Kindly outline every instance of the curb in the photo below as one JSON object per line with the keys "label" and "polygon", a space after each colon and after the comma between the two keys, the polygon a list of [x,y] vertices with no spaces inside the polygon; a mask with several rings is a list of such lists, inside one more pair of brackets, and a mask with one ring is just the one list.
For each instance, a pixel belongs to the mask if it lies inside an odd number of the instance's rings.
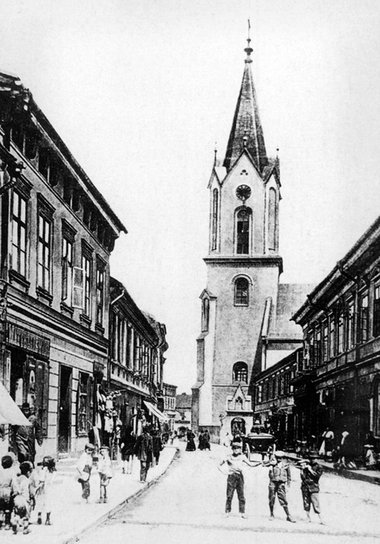
{"label": "curb", "polygon": [[151,487],[157,484],[160,479],[164,476],[172,464],[174,460],[180,457],[180,448],[176,447],[176,451],[166,468],[161,474],[154,479],[146,483],[146,485],[122,501],[107,512],[86,526],[75,534],[68,538],[64,538],[59,544],[76,544],[84,534],[98,527],[125,507],[129,503],[135,500],[146,492]]}
{"label": "curb", "polygon": [[[322,461],[320,464],[324,471],[346,478],[354,480],[364,481],[371,484],[376,485],[380,485],[380,474],[377,476],[370,475],[353,470],[345,469],[338,470],[334,467],[326,464]],[[296,463],[300,458],[291,456],[286,454],[287,459]]]}

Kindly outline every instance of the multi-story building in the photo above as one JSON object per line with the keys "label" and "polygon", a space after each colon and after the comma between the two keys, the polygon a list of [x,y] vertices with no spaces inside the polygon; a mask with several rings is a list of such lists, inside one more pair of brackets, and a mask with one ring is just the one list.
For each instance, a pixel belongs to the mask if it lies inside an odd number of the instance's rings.
{"label": "multi-story building", "polygon": [[294,394],[294,388],[293,381],[302,363],[303,357],[303,349],[299,348],[274,365],[257,375],[254,380],[254,419],[268,430],[273,433],[280,448],[293,446],[296,440],[297,415],[295,411]]}
{"label": "multi-story building", "polygon": [[300,438],[308,439],[310,435],[319,436],[328,425],[338,438],[345,426],[355,441],[356,453],[361,454],[367,432],[371,430],[380,441],[380,218],[378,218],[325,278],[315,288],[292,318],[303,327],[305,348],[302,368],[294,381],[295,401],[298,414],[298,433]]}
{"label": "multi-story building", "polygon": [[248,39],[244,72],[223,166],[215,159],[208,187],[210,200],[209,217],[209,253],[205,260],[207,268],[207,285],[201,294],[201,332],[197,340],[197,381],[193,389],[193,424],[195,428],[208,429],[213,440],[217,441],[223,432],[249,432],[253,422],[252,396],[249,386],[256,375],[277,362],[302,344],[302,330],[290,321],[290,317],[309,291],[309,286],[293,284],[282,284],[278,281],[283,270],[282,258],[279,253],[279,207],[281,194],[279,158],[268,158],[261,124],[251,69],[251,47]]}
{"label": "multi-story building", "polygon": [[164,415],[166,416],[167,428],[169,432],[174,430],[174,424],[176,412],[176,396],[177,386],[169,384],[164,382],[163,385],[164,407]]}
{"label": "multi-story building", "polygon": [[[126,229],[78,163],[18,77],[0,73],[0,206],[1,225],[0,252],[1,331],[0,378],[18,405],[29,402],[42,428],[44,439],[42,453],[65,453],[82,448],[89,428],[94,422],[95,384],[105,376],[108,353],[109,259],[116,239]],[[3,440],[1,447],[8,448],[8,440]]]}
{"label": "multi-story building", "polygon": [[159,401],[163,396],[163,368],[165,360],[164,354],[168,347],[166,340],[166,329],[164,325],[158,322],[151,316],[140,310],[124,286],[118,281],[111,277],[110,284],[110,353],[109,376],[110,393],[112,393],[113,403],[123,424],[133,427],[138,434],[144,421],[164,421],[166,418],[162,412],[163,407],[159,406]]}

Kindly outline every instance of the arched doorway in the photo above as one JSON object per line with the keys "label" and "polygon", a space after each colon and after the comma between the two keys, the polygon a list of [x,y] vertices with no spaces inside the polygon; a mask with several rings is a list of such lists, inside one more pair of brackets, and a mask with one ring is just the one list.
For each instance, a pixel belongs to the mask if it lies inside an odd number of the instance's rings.
{"label": "arched doorway", "polygon": [[246,424],[244,419],[240,417],[236,417],[231,420],[231,433],[234,437],[236,434],[240,434],[245,435],[246,433]]}

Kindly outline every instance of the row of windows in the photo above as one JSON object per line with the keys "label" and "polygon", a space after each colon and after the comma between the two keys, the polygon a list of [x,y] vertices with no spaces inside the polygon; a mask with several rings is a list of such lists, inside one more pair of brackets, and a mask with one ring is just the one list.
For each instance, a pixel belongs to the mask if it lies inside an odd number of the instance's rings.
{"label": "row of windows", "polygon": [[276,399],[280,396],[285,396],[293,394],[293,385],[291,385],[291,381],[294,376],[294,370],[288,368],[269,377],[259,384],[256,390],[256,402],[258,403],[265,402]]}
{"label": "row of windows", "polygon": [[372,303],[372,312],[370,312],[369,301],[369,294],[368,290],[360,293],[356,308],[354,296],[347,300],[342,304],[335,308],[329,316],[315,324],[313,329],[308,332],[306,340],[306,359],[311,367],[318,366],[336,356],[341,354],[347,350],[352,349],[356,344],[360,344],[368,341],[371,336],[376,337],[380,336],[380,284],[374,285]]}
{"label": "row of windows", "polygon": [[[62,237],[61,260],[61,298],[67,306],[81,308],[86,316],[91,318],[91,296],[93,288],[93,257],[91,251],[82,250],[81,267],[74,267],[74,237],[71,233],[68,237],[64,233]],[[13,199],[11,223],[12,233],[11,268],[26,279],[28,275],[28,244],[27,240],[28,220],[27,199],[16,191],[13,191]],[[50,215],[40,208],[38,212],[37,257],[37,287],[50,294],[53,292],[52,278],[53,254],[53,220]],[[96,299],[95,317],[98,324],[103,325],[104,298],[105,264],[98,256],[96,262],[96,275],[95,279]]]}
{"label": "row of windows", "polygon": [[[251,208],[244,206],[235,210],[235,250],[237,254],[248,255],[250,252],[252,225],[252,212]],[[268,199],[268,249],[274,251],[276,247],[277,221],[277,196],[274,188],[270,188]],[[219,194],[218,189],[213,189],[212,212],[211,239],[211,249],[216,251],[217,247],[219,216]]]}
{"label": "row of windows", "polygon": [[151,373],[155,374],[155,364],[154,350],[135,330],[127,320],[112,312],[111,318],[111,330],[110,334],[111,344],[111,354],[114,361],[116,361],[144,377],[151,378]]}
{"label": "row of windows", "polygon": [[32,162],[49,185],[59,192],[66,203],[75,213],[81,211],[84,224],[92,231],[103,246],[111,250],[114,242],[111,231],[106,225],[96,208],[83,192],[75,180],[59,157],[55,155],[51,149],[39,143],[39,137],[35,129],[27,130],[21,125],[15,124],[12,129],[11,136],[13,142],[28,160]]}

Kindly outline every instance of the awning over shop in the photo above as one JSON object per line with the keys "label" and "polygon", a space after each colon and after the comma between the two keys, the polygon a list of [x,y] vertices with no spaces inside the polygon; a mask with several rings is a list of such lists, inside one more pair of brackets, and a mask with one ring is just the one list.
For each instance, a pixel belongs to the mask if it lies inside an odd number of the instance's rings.
{"label": "awning over shop", "polygon": [[18,407],[2,383],[0,381],[0,424],[10,424],[15,425],[30,426],[31,424]]}
{"label": "awning over shop", "polygon": [[145,400],[143,401],[149,412],[160,420],[163,421],[167,419],[166,416],[151,403]]}

